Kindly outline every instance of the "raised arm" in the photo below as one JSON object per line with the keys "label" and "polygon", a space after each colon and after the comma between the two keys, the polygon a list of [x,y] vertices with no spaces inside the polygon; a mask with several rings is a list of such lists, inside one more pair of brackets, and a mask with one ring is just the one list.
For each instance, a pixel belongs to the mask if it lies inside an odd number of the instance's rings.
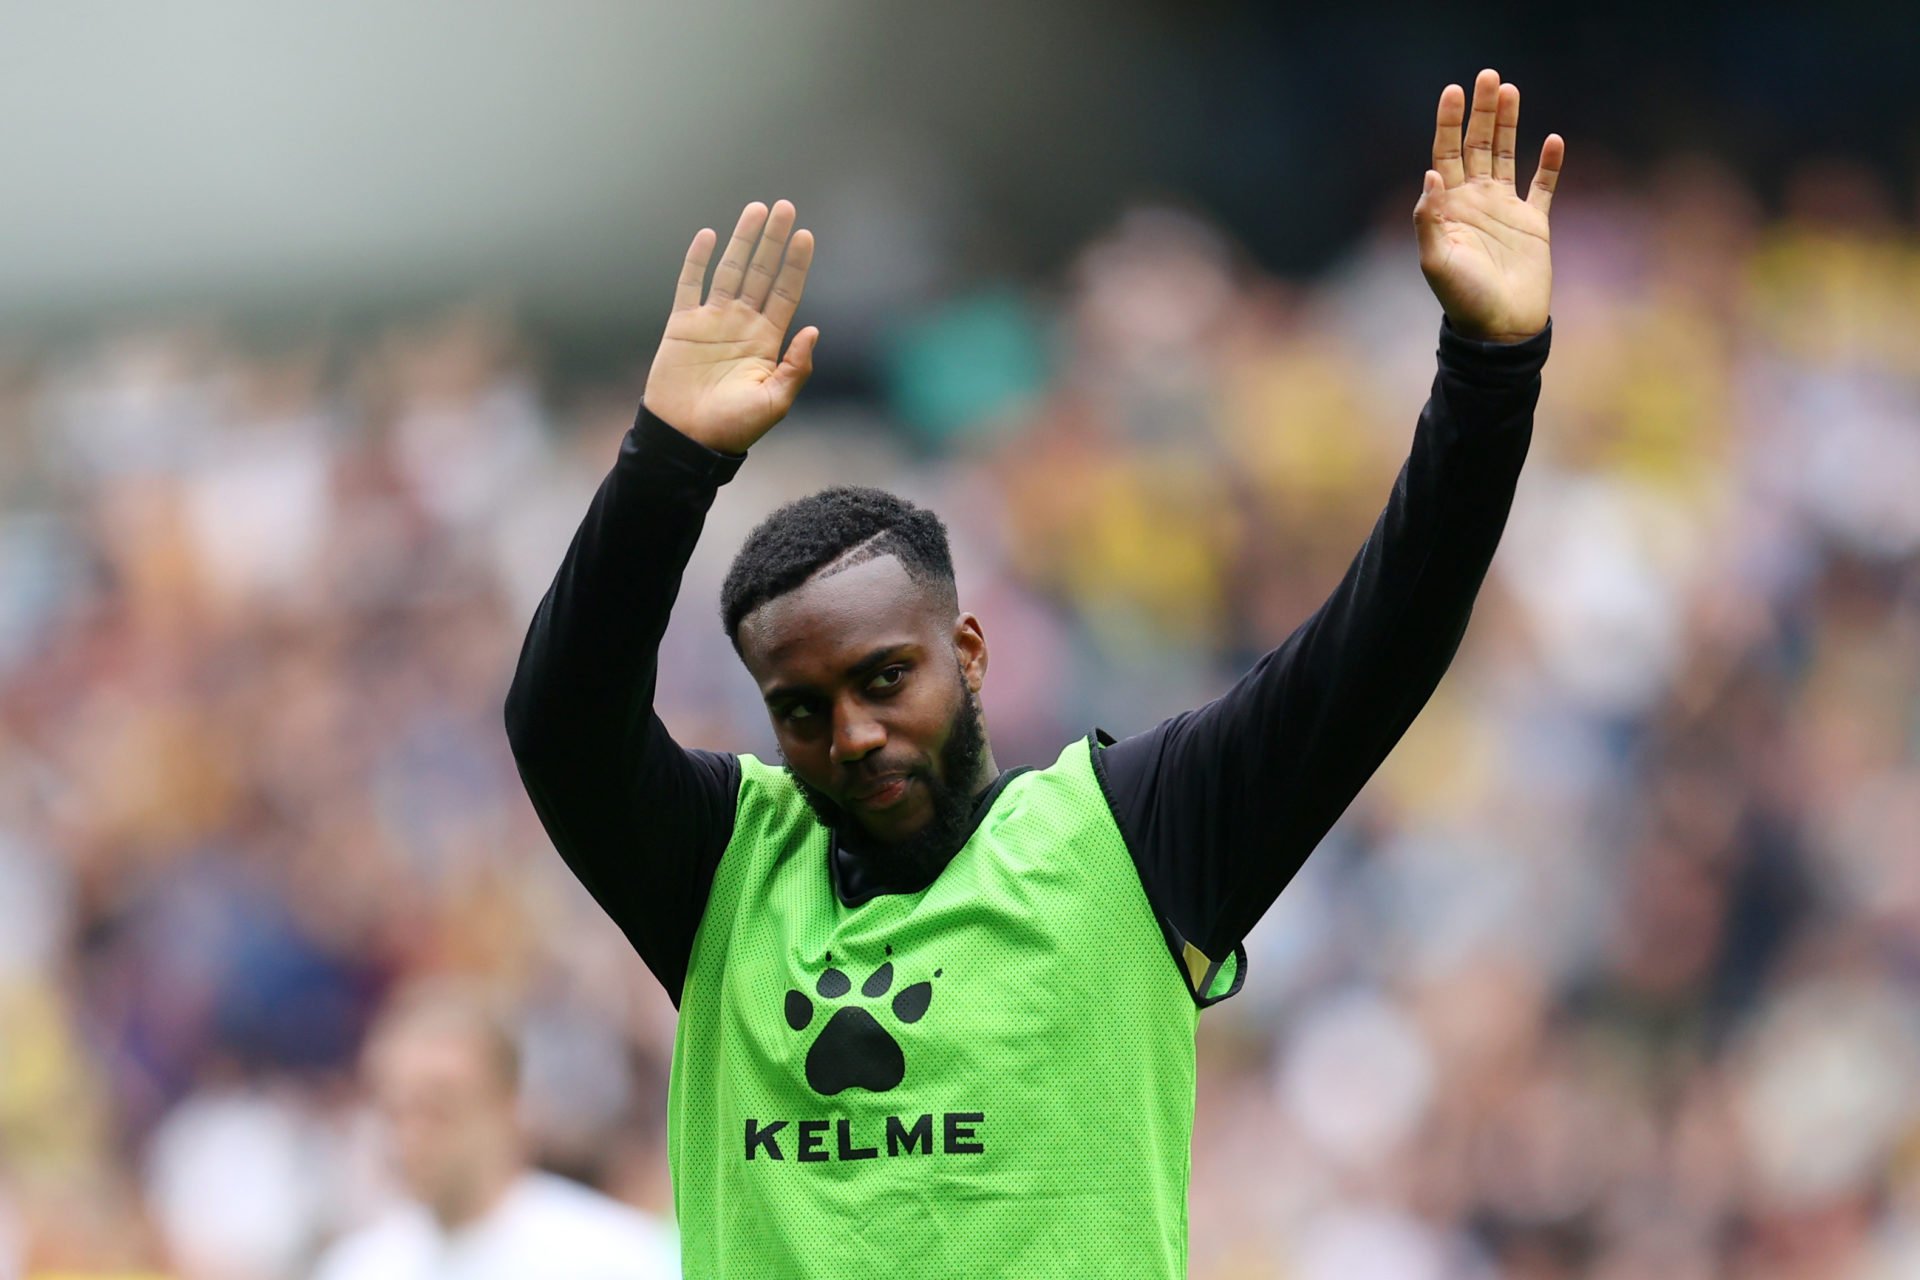
{"label": "raised arm", "polygon": [[523,781],[545,828],[568,865],[622,929],[676,1002],[716,866],[731,834],[740,768],[732,755],[680,748],[653,710],[658,650],[682,576],[717,488],[737,471],[745,451],[785,415],[808,376],[817,330],[808,327],[780,352],[804,286],[814,247],[810,233],[794,230],[794,206],[781,200],[771,210],[756,202],[744,210],[704,303],[700,294],[717,237],[709,228],[698,232],[683,264],[663,340],[653,363],[640,411],[531,624],[506,704],[507,731]]}
{"label": "raised arm", "polygon": [[1415,432],[1410,456],[1373,531],[1328,601],[1220,699],[1111,747],[1100,755],[1114,806],[1154,905],[1184,939],[1217,963],[1226,957],[1264,913],[1424,706],[1451,660],[1504,525],[1525,453],[1547,345],[1550,284],[1547,212],[1565,148],[1557,134],[1547,139],[1528,200],[1516,194],[1513,162],[1519,91],[1487,70],[1476,81],[1472,116],[1461,146],[1464,93],[1449,85],[1440,98],[1433,162],[1414,212],[1422,269],[1445,311],[1436,378]]}

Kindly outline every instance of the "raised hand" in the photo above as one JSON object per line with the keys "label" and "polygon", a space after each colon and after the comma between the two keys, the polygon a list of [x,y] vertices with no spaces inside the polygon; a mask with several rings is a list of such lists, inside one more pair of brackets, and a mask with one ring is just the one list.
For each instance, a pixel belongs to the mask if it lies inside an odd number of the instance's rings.
{"label": "raised hand", "polygon": [[797,333],[782,359],[781,345],[800,301],[813,252],[812,233],[793,229],[797,213],[790,202],[781,199],[770,209],[757,201],[745,206],[703,303],[702,287],[717,238],[712,228],[702,228],[695,236],[682,267],[666,329],[649,374],[644,396],[649,411],[682,433],[720,452],[743,453],[786,415],[810,374],[819,329],[810,326]]}
{"label": "raised hand", "polygon": [[1548,321],[1551,287],[1548,211],[1565,154],[1564,140],[1556,133],[1545,138],[1528,197],[1522,199],[1517,192],[1515,159],[1520,93],[1489,68],[1476,77],[1463,154],[1461,131],[1466,99],[1459,85],[1447,85],[1440,97],[1432,159],[1414,214],[1422,271],[1456,331],[1470,337],[1507,343],[1537,335]]}

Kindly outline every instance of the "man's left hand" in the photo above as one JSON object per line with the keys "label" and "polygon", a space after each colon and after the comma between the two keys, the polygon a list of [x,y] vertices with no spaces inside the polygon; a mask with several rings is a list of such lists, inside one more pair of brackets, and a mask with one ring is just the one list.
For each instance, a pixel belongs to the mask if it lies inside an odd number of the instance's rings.
{"label": "man's left hand", "polygon": [[1439,101],[1433,159],[1414,213],[1422,270],[1455,330],[1468,338],[1515,343],[1540,333],[1549,317],[1551,278],[1548,211],[1564,157],[1565,141],[1556,133],[1545,138],[1529,195],[1522,200],[1516,186],[1515,156],[1520,93],[1489,68],[1475,78],[1471,116],[1461,143],[1466,97],[1459,85],[1447,85]]}

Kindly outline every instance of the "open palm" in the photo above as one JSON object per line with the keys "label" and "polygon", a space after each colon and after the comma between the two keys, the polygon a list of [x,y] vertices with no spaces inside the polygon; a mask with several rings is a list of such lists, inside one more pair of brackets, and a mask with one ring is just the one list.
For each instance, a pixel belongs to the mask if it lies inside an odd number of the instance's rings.
{"label": "open palm", "polygon": [[1550,308],[1551,268],[1548,211],[1564,157],[1564,141],[1555,133],[1545,139],[1528,197],[1521,199],[1516,186],[1515,156],[1520,95],[1515,85],[1502,83],[1496,71],[1484,69],[1475,80],[1471,117],[1461,138],[1466,98],[1459,85],[1447,85],[1439,101],[1432,163],[1414,213],[1422,270],[1455,329],[1466,336],[1509,343],[1531,337],[1546,326]]}
{"label": "open palm", "polygon": [[795,336],[783,359],[780,348],[800,301],[813,252],[811,232],[793,230],[796,214],[793,204],[781,199],[770,208],[756,201],[744,209],[703,302],[702,287],[717,237],[705,227],[696,235],[683,264],[667,326],[650,371],[644,396],[648,409],[661,420],[708,447],[727,453],[743,453],[786,415],[811,372],[818,330],[810,326]]}

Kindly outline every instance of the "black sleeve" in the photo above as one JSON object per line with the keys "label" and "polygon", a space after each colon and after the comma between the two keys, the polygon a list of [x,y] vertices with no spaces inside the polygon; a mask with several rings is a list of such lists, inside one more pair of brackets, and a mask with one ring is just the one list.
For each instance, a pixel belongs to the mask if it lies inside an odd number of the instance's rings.
{"label": "black sleeve", "polygon": [[731,478],[743,459],[711,451],[641,409],[529,628],[505,707],[506,729],[522,779],[541,821],[568,866],[624,932],[677,1005],[692,945],[720,857],[731,836],[741,771],[736,756],[679,748],[653,709],[658,650],[683,573],[719,484]]}
{"label": "black sleeve", "polygon": [[1111,802],[1154,907],[1172,928],[1176,954],[1183,939],[1216,962],[1229,955],[1275,899],[1422,709],[1453,657],[1505,523],[1528,443],[1550,331],[1511,346],[1471,341],[1442,326],[1437,377],[1416,429],[1410,454],[1381,516],[1337,588],[1315,613],[1219,699],[1096,753]]}

